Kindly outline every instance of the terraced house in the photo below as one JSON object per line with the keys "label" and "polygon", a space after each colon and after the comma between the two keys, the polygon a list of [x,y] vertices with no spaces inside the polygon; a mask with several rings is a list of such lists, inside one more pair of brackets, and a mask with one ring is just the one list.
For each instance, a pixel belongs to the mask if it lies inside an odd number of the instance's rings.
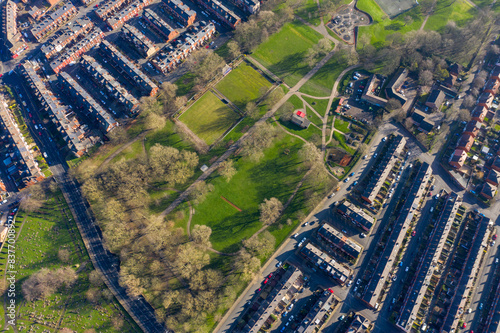
{"label": "terraced house", "polygon": [[128,24],[124,24],[122,28],[122,32],[124,36],[127,40],[133,44],[140,54],[147,58],[150,57],[160,49],[148,38],[140,31],[135,27]]}
{"label": "terraced house", "polygon": [[151,5],[151,0],[135,0],[120,11],[109,17],[106,22],[109,27],[114,30],[118,28],[123,24],[132,18],[136,16],[143,10],[145,6]]}
{"label": "terraced house", "polygon": [[179,36],[179,32],[172,27],[148,7],[144,12],[143,16],[157,32],[165,38],[167,43],[173,40]]}
{"label": "terraced house", "polygon": [[37,41],[40,41],[44,36],[58,28],[77,14],[77,10],[75,6],[69,2],[68,2],[47,16],[40,22],[34,26],[31,30],[32,35],[34,36]]}
{"label": "terraced house", "polygon": [[139,108],[139,101],[133,96],[117,81],[111,76],[109,72],[105,69],[90,56],[84,55],[82,58],[82,64],[84,68],[89,72],[100,85],[104,87],[110,92],[112,96],[119,100],[131,113],[137,112]]}
{"label": "terraced house", "polygon": [[112,45],[108,41],[104,40],[100,46],[101,50],[109,57],[113,60],[116,69],[126,76],[133,80],[141,89],[151,96],[155,96],[158,91],[158,86],[153,82],[133,63],[123,54],[119,51]]}
{"label": "terraced house", "polygon": [[60,133],[67,144],[71,152],[78,157],[82,156],[94,143],[91,137],[87,137],[85,132],[86,126],[82,126],[72,111],[67,106],[63,105],[55,95],[47,87],[30,63],[26,62],[20,66],[20,73],[24,76],[28,83],[34,94],[39,100],[42,105],[49,113],[52,120],[56,125],[57,129]]}
{"label": "terraced house", "polygon": [[88,51],[93,47],[101,42],[105,34],[97,27],[89,33],[84,38],[74,45],[67,50],[66,52],[50,63],[50,66],[55,73],[57,74],[65,67],[71,63],[79,59],[82,54]]}
{"label": "terraced house", "polygon": [[99,18],[104,20],[106,18],[111,15],[115,12],[119,10],[124,4],[128,3],[128,0],[108,0],[98,6],[99,7],[94,10],[95,13]]}
{"label": "terraced house", "polygon": [[197,13],[185,4],[180,0],[163,0],[166,9],[178,20],[182,22],[185,27],[187,27],[193,24],[196,18]]}
{"label": "terraced house", "polygon": [[234,29],[241,22],[241,18],[223,4],[217,0],[196,0],[198,4],[205,8],[207,10],[216,16],[224,23],[230,27]]}
{"label": "terraced house", "polygon": [[17,27],[17,23],[18,7],[13,1],[7,0],[2,9],[2,25],[3,33],[5,44],[9,49],[12,58],[16,58],[23,52],[28,49],[28,45],[25,42],[20,32]]}
{"label": "terraced house", "polygon": [[108,112],[104,110],[86,90],[67,73],[63,72],[57,77],[62,87],[71,94],[78,103],[78,105],[92,116],[100,129],[106,133],[110,131],[118,125],[118,123]]}
{"label": "terraced house", "polygon": [[346,255],[354,259],[357,259],[361,252],[363,248],[359,244],[350,239],[341,232],[336,229],[327,223],[325,223],[318,231],[318,237],[327,244],[334,249],[338,249]]}
{"label": "terraced house", "polygon": [[56,39],[49,43],[44,44],[40,49],[47,59],[51,58],[60,52],[70,43],[78,38],[79,36],[84,35],[91,31],[94,26],[94,24],[91,19],[85,16],[86,17],[78,18],[69,24],[62,30],[60,34]]}

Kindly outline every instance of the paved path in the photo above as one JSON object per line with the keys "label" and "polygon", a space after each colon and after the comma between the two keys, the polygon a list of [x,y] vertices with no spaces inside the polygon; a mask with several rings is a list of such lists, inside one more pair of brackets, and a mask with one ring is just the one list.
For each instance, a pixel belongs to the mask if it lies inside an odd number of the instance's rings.
{"label": "paved path", "polygon": [[164,217],[171,212],[182,202],[186,199],[197,183],[205,180],[218,168],[220,164],[232,155],[241,145],[244,140],[255,131],[256,126],[265,122],[274,115],[277,110],[294,94],[322,67],[331,59],[335,52],[335,48],[327,54],[324,58],[315,65],[313,69],[306,74],[295,86],[291,88],[287,94],[273,106],[271,110],[266,113],[262,118],[258,120],[252,128],[248,131],[238,140],[229,147],[224,154],[223,154],[191,185],[171,204],[160,214],[160,217]]}
{"label": "paved path", "polygon": [[141,132],[138,136],[124,144],[123,146],[118,149],[106,158],[99,166],[96,171],[102,170],[105,166],[119,154],[138,140],[143,139],[148,131]]}

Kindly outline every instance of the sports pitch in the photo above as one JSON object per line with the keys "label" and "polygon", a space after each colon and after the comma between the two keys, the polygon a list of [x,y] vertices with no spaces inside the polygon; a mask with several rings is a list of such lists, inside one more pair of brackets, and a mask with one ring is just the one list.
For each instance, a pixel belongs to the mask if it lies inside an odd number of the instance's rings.
{"label": "sports pitch", "polygon": [[377,3],[381,8],[388,16],[392,18],[412,8],[418,4],[417,0],[375,0]]}

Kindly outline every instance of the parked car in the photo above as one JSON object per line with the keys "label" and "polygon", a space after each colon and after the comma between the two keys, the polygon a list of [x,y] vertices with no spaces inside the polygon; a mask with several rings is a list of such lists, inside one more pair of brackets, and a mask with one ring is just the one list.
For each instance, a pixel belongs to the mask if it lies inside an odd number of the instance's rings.
{"label": "parked car", "polygon": [[296,238],[297,238],[297,237],[299,234],[300,233],[296,233],[291,237]]}

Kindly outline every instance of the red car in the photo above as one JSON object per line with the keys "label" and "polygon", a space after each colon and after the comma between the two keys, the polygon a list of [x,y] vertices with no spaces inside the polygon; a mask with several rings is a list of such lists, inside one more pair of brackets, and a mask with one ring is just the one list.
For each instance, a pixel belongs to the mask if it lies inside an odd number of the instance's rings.
{"label": "red car", "polygon": [[267,277],[263,282],[263,284],[267,284],[267,283],[269,280]]}
{"label": "red car", "polygon": [[260,288],[256,290],[256,293],[259,293],[261,290],[261,288]]}
{"label": "red car", "polygon": [[38,133],[41,137],[42,133],[41,132]]}
{"label": "red car", "polygon": [[328,288],[328,291],[333,294],[335,292],[330,288]]}
{"label": "red car", "polygon": [[432,196],[432,192],[428,192],[428,197],[431,197]]}
{"label": "red car", "polygon": [[273,273],[270,273],[268,276],[268,278],[271,278],[273,275]]}
{"label": "red car", "polygon": [[495,240],[497,239],[497,234],[493,235],[492,239]]}
{"label": "red car", "polygon": [[466,322],[465,324],[464,322],[462,328],[466,328],[467,326]]}
{"label": "red car", "polygon": [[32,118],[32,114],[30,113],[28,113],[30,118]]}
{"label": "red car", "polygon": [[412,232],[412,236],[415,236],[416,235],[416,231],[415,230]]}

